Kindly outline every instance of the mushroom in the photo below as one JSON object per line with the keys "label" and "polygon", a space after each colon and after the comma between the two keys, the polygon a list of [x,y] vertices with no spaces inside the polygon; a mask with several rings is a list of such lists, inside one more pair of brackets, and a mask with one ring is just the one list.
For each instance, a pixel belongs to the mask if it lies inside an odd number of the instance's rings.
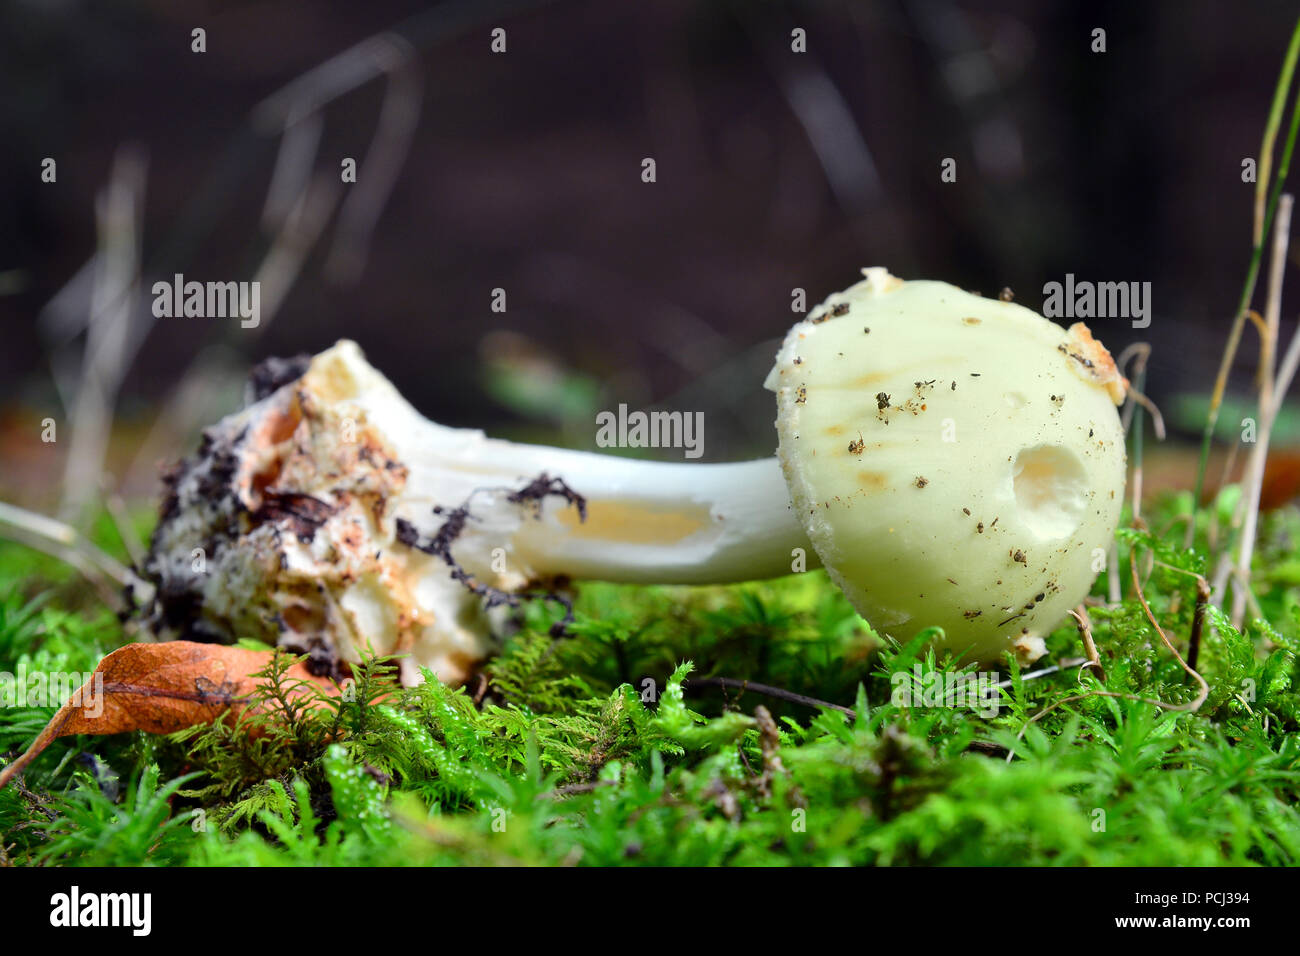
{"label": "mushroom", "polygon": [[382,654],[405,654],[403,680],[417,682],[421,664],[449,683],[461,683],[494,646],[481,592],[490,587],[489,600],[562,578],[673,584],[723,583],[789,574],[793,548],[812,549],[792,511],[780,467],[775,458],[730,464],[653,462],[489,439],[479,430],[446,427],[424,419],[364,357],[356,343],[344,340],[307,361],[273,363],[254,372],[253,403],[206,430],[198,455],[172,468],[145,570],[157,593],[146,610],[147,629],[159,637],[222,641],[246,636],[309,654],[318,670],[356,659],[365,644]]}
{"label": "mushroom", "polygon": [[348,340],[309,359],[267,362],[254,373],[250,405],[206,430],[198,455],[173,467],[144,573],[157,588],[144,617],[155,636],[215,640],[251,637],[309,654],[318,672],[358,660],[361,647],[404,656],[403,678],[415,683],[422,665],[450,684],[463,681],[494,648],[491,606],[525,589],[569,578],[668,584],[726,583],[787,574],[797,549],[814,550],[860,612],[877,628],[903,640],[930,624],[942,626],[944,645],[987,661],[1011,647],[1027,660],[1042,654],[1042,635],[1085,595],[1094,578],[1092,549],[1104,549],[1117,523],[1124,478],[1123,437],[1115,407],[1124,390],[1110,357],[1081,324],[1067,332],[1020,306],[976,297],[939,282],[905,282],[871,268],[866,280],[830,298],[790,331],[767,383],[777,392],[779,457],[733,464],[650,462],[490,439],[478,430],[445,427],[423,418]]}

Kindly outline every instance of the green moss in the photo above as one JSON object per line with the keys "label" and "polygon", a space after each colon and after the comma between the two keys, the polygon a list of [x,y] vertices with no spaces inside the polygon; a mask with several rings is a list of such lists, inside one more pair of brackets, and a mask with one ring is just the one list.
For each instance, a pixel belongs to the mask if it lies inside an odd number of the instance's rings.
{"label": "green moss", "polygon": [[[358,669],[356,693],[315,710],[288,709],[283,687],[266,691],[269,716],[157,738],[140,734],[58,741],[0,800],[4,850],[11,862],[101,865],[758,864],[1009,864],[1118,865],[1286,864],[1300,863],[1300,699],[1296,694],[1300,576],[1294,573],[1300,513],[1270,514],[1261,529],[1255,592],[1266,617],[1239,631],[1215,612],[1208,618],[1199,665],[1211,692],[1196,715],[1101,695],[1066,701],[1101,684],[1072,670],[1029,680],[1008,660],[996,715],[965,707],[906,705],[902,690],[918,695],[975,670],[936,656],[918,639],[903,647],[879,639],[820,572],[729,588],[580,586],[571,636],[551,638],[554,606],[529,605],[502,653],[467,688],[451,689],[430,678],[418,688],[400,689],[381,660]],[[1180,525],[1165,536],[1120,532],[1123,605],[1091,613],[1109,692],[1179,703],[1193,699],[1198,687],[1167,653],[1128,587],[1128,549],[1157,555],[1143,590],[1175,644],[1186,647],[1204,553],[1177,548]],[[33,576],[0,561],[0,661],[48,670],[84,670],[126,638],[112,617],[49,599],[30,601]],[[53,707],[0,708],[0,747],[11,756],[25,746],[53,712]],[[705,677],[753,681],[853,709],[854,716],[708,681]],[[1072,625],[1050,636],[1053,658],[1080,653]],[[1171,500],[1147,522],[1160,529],[1181,505]]]}

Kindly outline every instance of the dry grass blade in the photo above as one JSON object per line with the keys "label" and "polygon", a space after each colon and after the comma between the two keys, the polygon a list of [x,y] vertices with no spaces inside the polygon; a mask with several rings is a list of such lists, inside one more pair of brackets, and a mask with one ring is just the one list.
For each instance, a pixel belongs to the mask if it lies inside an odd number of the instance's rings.
{"label": "dry grass blade", "polygon": [[145,172],[145,160],[139,150],[129,148],[118,151],[109,182],[97,199],[96,210],[99,241],[80,378],[70,415],[71,445],[65,464],[61,515],[66,521],[79,522],[99,490],[118,392],[132,361],[133,315],[137,307]]}
{"label": "dry grass blade", "polygon": [[95,546],[72,527],[59,521],[4,502],[0,502],[0,534],[52,555],[73,567],[91,582],[110,606],[117,610],[125,609],[120,589],[131,588],[137,599],[146,600],[153,594],[153,586],[137,576],[135,572]]}

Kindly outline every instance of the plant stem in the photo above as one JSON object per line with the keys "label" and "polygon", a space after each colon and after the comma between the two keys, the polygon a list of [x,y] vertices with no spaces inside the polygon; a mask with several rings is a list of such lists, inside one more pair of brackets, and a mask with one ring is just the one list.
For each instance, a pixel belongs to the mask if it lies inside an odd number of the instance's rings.
{"label": "plant stem", "polygon": [[[1262,258],[1263,238],[1269,230],[1277,203],[1287,176],[1300,122],[1300,96],[1293,105],[1290,125],[1276,181],[1273,185],[1262,222],[1260,218],[1261,198],[1267,186],[1275,137],[1300,52],[1300,18],[1294,28],[1275,93],[1263,141],[1257,186],[1252,256],[1245,284],[1216,380],[1203,437],[1191,507],[1194,516],[1201,500],[1210,449],[1230,369],[1239,345],[1249,303],[1252,299]],[[1184,546],[1191,547],[1194,538],[1195,520],[1188,522]]]}
{"label": "plant stem", "polygon": [[1238,505],[1245,508],[1244,523],[1238,554],[1236,581],[1231,616],[1234,626],[1240,627],[1244,611],[1246,585],[1250,578],[1251,563],[1258,524],[1258,514],[1274,412],[1274,367],[1280,318],[1282,283],[1285,271],[1293,196],[1283,195],[1278,209],[1270,269],[1268,296],[1265,312],[1266,333],[1261,350],[1259,400],[1259,430],[1247,469],[1246,490]]}

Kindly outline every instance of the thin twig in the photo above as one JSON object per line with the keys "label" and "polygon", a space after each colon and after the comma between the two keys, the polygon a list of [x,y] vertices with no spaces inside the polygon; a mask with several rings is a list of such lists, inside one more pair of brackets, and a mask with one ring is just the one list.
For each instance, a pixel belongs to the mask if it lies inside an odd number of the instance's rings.
{"label": "thin twig", "polygon": [[[1075,667],[1087,663],[1087,658],[1066,658],[1056,664],[1021,675],[1020,682],[1025,682]],[[991,685],[996,688],[1008,688],[1014,686],[1015,680],[1007,679]]]}
{"label": "thin twig", "polygon": [[1187,664],[1189,668],[1196,669],[1207,606],[1211,593],[1211,588],[1203,576],[1198,575],[1197,597],[1188,649]]}
{"label": "thin twig", "polygon": [[[1138,342],[1130,345],[1121,351],[1116,361],[1118,371],[1123,376],[1127,364],[1133,363],[1133,382],[1127,390],[1126,401],[1121,418],[1122,430],[1126,438],[1132,433],[1134,446],[1132,484],[1132,512],[1135,520],[1139,519],[1143,480],[1142,416],[1139,412],[1144,409],[1151,411],[1157,438],[1163,441],[1165,437],[1164,421],[1159,411],[1141,391],[1145,386],[1146,367],[1151,351],[1150,343]],[[1107,571],[1107,589],[1109,604],[1116,606],[1122,601],[1122,588],[1119,574],[1112,570]],[[1107,569],[1116,569],[1119,565],[1118,542],[1113,538],[1108,545]]]}
{"label": "thin twig", "polygon": [[[1237,539],[1245,519],[1249,494],[1241,494],[1234,506],[1222,551],[1217,551],[1219,526],[1217,509],[1213,509],[1207,540],[1211,554],[1217,553],[1212,584],[1212,599],[1216,606],[1220,606],[1226,597],[1229,576],[1236,576],[1231,550],[1233,540]],[[1276,343],[1270,340],[1268,323],[1255,310],[1248,310],[1253,326],[1260,332],[1260,366],[1256,378],[1263,377],[1266,365],[1266,357],[1274,354]],[[1219,487],[1226,487],[1230,479],[1232,467],[1242,442],[1236,440],[1230,446]],[[1252,469],[1256,460],[1253,455],[1248,459],[1239,482],[1248,486],[1252,484]],[[1257,437],[1267,415],[1264,409],[1269,407],[1261,402],[1261,410],[1258,414]]]}
{"label": "thin twig", "polygon": [[1137,548],[1135,546],[1130,553],[1130,567],[1136,595],[1141,604],[1148,619],[1163,643],[1184,670],[1197,681],[1200,687],[1200,694],[1189,704],[1179,706],[1160,704],[1168,709],[1197,711],[1209,695],[1209,686],[1203,677],[1183,659],[1155,618],[1142,590],[1138,577],[1134,557]]}
{"label": "thin twig", "polygon": [[[1195,579],[1197,590],[1197,596],[1195,605],[1187,659],[1188,666],[1195,670],[1198,656],[1206,609],[1213,592],[1210,582],[1200,573],[1177,567],[1156,559],[1153,563],[1172,573],[1186,575]],[[1172,599],[1169,606],[1172,614],[1177,608]],[[1176,592],[1174,597],[1180,596],[1180,592]],[[1252,607],[1258,606],[1252,602]]]}
{"label": "thin twig", "polygon": [[[1220,479],[1216,487],[1219,492],[1229,485],[1241,442],[1237,441],[1230,444],[1224,463]],[[1207,546],[1211,554],[1215,553],[1218,547],[1219,533],[1219,512],[1217,508],[1211,508],[1209,526],[1207,532]],[[1195,513],[1187,516],[1191,525],[1195,525]]]}
{"label": "thin twig", "polygon": [[615,785],[617,781],[605,779],[600,779],[592,781],[571,784],[563,786],[538,794],[536,799],[559,799],[563,797],[589,793],[603,787]]}
{"label": "thin twig", "polygon": [[1085,605],[1081,604],[1076,608],[1070,611],[1070,615],[1075,619],[1079,634],[1087,655],[1085,665],[1091,668],[1099,681],[1105,682],[1106,676],[1092,635],[1090,619]]}
{"label": "thin twig", "polygon": [[[1146,703],[1168,711],[1195,713],[1209,696],[1209,685],[1202,676],[1183,659],[1156,620],[1146,599],[1137,572],[1136,555],[1137,547],[1136,543],[1130,551],[1130,568],[1134,592],[1140,602],[1149,621],[1161,640],[1183,669],[1196,680],[1200,687],[1197,696],[1191,702],[1176,705],[1155,699],[1127,693],[1097,690],[1067,697],[1050,705],[1029,719],[1018,734],[1016,740],[1021,740],[1030,726],[1064,705],[1095,697],[1106,697]],[[1009,762],[1015,757],[1015,750],[1010,748],[1005,760]]]}
{"label": "thin twig", "polygon": [[744,691],[749,690],[768,696],[811,707],[832,709],[843,714],[851,719],[856,719],[856,713],[854,709],[772,686],[748,680],[717,677],[691,677],[686,680],[683,685],[720,687]]}
{"label": "thin twig", "polygon": [[1143,417],[1142,412],[1147,406],[1137,401],[1138,396],[1145,387],[1147,353],[1138,352],[1134,365],[1134,384],[1128,389],[1129,409],[1131,413],[1133,450],[1132,493],[1132,521],[1140,521],[1140,512],[1143,482]]}

